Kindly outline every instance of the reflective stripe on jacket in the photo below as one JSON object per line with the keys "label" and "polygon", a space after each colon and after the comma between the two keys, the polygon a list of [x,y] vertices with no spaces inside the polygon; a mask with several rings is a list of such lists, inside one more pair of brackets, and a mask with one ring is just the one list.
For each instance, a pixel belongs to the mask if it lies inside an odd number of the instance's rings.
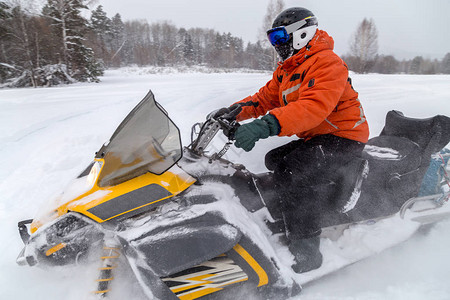
{"label": "reflective stripe on jacket", "polygon": [[358,98],[358,93],[354,91],[348,73],[348,69],[344,61],[332,51],[334,46],[334,40],[324,31],[319,30],[309,44],[279,66],[274,73],[272,79],[255,94],[237,102],[244,105],[243,110],[238,116],[238,121],[261,116],[268,112],[278,119],[281,129],[279,136],[287,136],[296,135],[301,138],[308,139],[318,135],[330,134],[366,143],[369,136],[369,130],[362,106]]}

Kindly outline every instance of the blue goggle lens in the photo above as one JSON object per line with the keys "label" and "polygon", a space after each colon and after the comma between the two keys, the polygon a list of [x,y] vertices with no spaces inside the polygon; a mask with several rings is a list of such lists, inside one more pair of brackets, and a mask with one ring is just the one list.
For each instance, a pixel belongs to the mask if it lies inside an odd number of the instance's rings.
{"label": "blue goggle lens", "polygon": [[281,45],[285,43],[289,40],[289,35],[284,27],[278,27],[276,28],[270,29],[267,33],[268,38],[270,42],[273,46]]}

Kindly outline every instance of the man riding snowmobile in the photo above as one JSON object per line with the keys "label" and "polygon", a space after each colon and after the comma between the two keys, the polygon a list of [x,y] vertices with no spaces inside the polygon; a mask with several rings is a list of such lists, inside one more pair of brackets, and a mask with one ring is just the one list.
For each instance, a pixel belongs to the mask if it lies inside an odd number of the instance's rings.
{"label": "man riding snowmobile", "polygon": [[[94,160],[68,187],[64,193],[52,199],[34,219],[19,221],[18,227],[24,246],[17,259],[17,264],[32,266],[96,265],[92,259],[99,253],[101,261],[94,293],[102,299],[110,294],[112,281],[119,270],[132,270],[130,279],[138,284],[147,299],[226,299],[237,295],[241,298],[254,294],[265,299],[287,299],[298,294],[304,284],[401,243],[421,228],[450,217],[448,163],[441,155],[435,157],[450,141],[450,118],[440,115],[424,119],[409,118],[394,110],[388,112],[382,132],[367,142],[361,155],[335,171],[335,158],[348,159],[345,149],[357,153],[349,145],[359,142],[348,139],[349,143],[331,147],[334,135],[320,135],[309,140],[324,142],[293,142],[273,153],[277,182],[274,186],[274,172],[254,174],[241,165],[223,158],[239,129],[248,127],[228,118],[239,110],[192,126],[191,145],[183,148],[179,129],[150,91],[120,124],[109,140],[97,151]],[[284,239],[287,226],[291,250],[296,256],[295,271],[302,271],[320,263],[322,257],[314,237],[298,236],[317,225],[322,229],[324,264],[316,270],[297,277],[291,269],[292,259],[285,256],[286,244]],[[211,153],[209,145],[220,130],[230,137],[219,152]],[[300,266],[295,241],[308,253],[305,269]],[[294,203],[296,191],[316,198]],[[291,166],[323,170],[325,174],[296,170]],[[280,196],[293,202],[282,205],[286,226],[279,208]],[[318,201],[311,209],[322,209],[308,213],[304,207],[313,201]],[[432,156],[439,161],[437,167],[429,169]],[[426,174],[433,178],[432,182],[421,184]],[[294,218],[302,215],[311,218],[303,222]],[[292,189],[275,194],[283,186]],[[287,184],[281,182],[281,175],[286,175]],[[302,174],[314,176],[303,181]],[[292,214],[285,209],[292,204]],[[292,155],[305,155],[301,159]]]}
{"label": "man riding snowmobile", "polygon": [[229,107],[212,112],[208,117],[215,118],[227,116],[236,116],[237,121],[263,116],[239,127],[235,133],[235,146],[250,152],[258,140],[274,136],[288,136],[297,135],[300,139],[269,151],[265,158],[266,167],[274,172],[274,179],[279,199],[279,203],[286,229],[290,252],[294,254],[295,262],[292,267],[295,272],[302,273],[318,268],[322,263],[322,256],[319,249],[320,239],[320,217],[333,200],[325,191],[330,181],[326,176],[360,155],[368,139],[369,129],[357,92],[352,88],[346,63],[333,52],[334,41],[326,32],[318,29],[318,21],[312,12],[304,8],[294,7],[283,11],[275,19],[271,29],[267,31],[268,38],[282,60],[273,74],[273,78],[255,94],[235,103]]}

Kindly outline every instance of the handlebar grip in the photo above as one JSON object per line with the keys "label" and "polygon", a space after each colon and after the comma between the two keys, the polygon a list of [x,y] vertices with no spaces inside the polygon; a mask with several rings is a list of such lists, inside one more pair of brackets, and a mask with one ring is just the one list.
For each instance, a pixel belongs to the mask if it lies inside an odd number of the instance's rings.
{"label": "handlebar grip", "polygon": [[222,132],[223,132],[225,136],[227,136],[229,140],[234,140],[234,137],[237,129],[239,128],[240,124],[235,121],[231,122],[226,122],[223,120],[219,120],[219,124],[221,125]]}

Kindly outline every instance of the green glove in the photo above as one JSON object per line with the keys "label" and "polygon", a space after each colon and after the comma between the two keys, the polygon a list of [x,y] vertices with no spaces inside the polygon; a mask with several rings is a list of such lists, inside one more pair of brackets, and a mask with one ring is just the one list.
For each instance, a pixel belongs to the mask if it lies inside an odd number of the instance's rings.
{"label": "green glove", "polygon": [[280,131],[280,126],[278,121],[274,115],[268,114],[261,118],[262,119],[257,119],[247,124],[241,125],[237,130],[235,134],[235,147],[241,148],[247,152],[252,150],[258,140],[267,138],[271,136],[277,135]]}

